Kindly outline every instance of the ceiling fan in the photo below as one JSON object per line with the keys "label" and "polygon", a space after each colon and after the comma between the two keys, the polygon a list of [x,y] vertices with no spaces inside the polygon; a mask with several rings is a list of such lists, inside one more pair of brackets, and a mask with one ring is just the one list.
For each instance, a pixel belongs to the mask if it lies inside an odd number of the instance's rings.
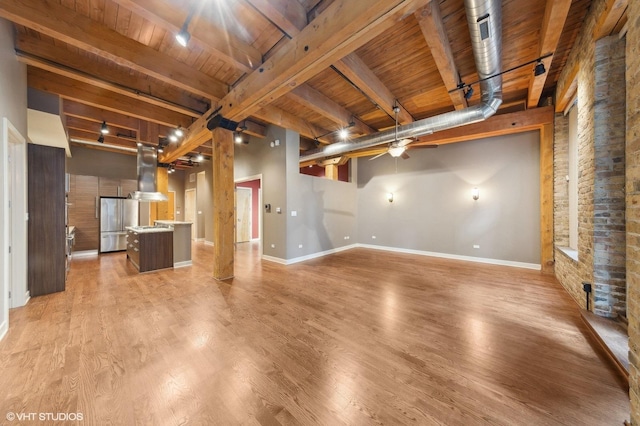
{"label": "ceiling fan", "polygon": [[[415,140],[408,138],[398,140],[398,116],[400,109],[396,104],[393,109],[395,117],[395,135],[394,139],[388,146],[387,150],[369,159],[373,160],[387,154],[395,158],[399,157],[405,159],[411,158],[406,152],[409,147],[408,145]],[[438,145],[433,144],[431,145],[426,145],[416,146],[412,148],[437,148]]]}

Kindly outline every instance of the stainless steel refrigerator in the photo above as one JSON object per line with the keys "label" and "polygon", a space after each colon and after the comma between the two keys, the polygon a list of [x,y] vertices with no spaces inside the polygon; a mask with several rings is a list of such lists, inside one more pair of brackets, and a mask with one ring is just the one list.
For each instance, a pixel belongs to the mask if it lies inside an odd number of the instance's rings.
{"label": "stainless steel refrigerator", "polygon": [[118,197],[100,197],[100,253],[102,253],[126,250],[126,226],[138,226],[138,212],[139,202],[134,200]]}

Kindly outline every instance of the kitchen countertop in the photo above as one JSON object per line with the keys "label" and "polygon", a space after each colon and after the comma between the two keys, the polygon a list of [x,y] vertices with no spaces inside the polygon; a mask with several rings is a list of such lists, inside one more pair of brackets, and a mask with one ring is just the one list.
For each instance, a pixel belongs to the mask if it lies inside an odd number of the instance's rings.
{"label": "kitchen countertop", "polygon": [[165,226],[151,227],[153,226],[133,226],[129,227],[126,227],[126,229],[131,230],[135,232],[142,233],[166,232],[173,232],[173,228]]}
{"label": "kitchen countertop", "polygon": [[190,225],[194,223],[190,222],[178,221],[168,220],[155,220],[155,223],[159,224],[172,225]]}

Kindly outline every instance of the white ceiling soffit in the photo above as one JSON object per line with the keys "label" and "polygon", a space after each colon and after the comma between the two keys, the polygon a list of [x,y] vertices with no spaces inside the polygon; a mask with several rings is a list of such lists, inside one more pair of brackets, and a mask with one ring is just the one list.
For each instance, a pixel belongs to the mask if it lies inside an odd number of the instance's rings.
{"label": "white ceiling soffit", "polygon": [[65,149],[67,157],[71,157],[68,139],[60,117],[61,116],[31,109],[28,109],[28,138],[30,142],[35,144],[56,147]]}

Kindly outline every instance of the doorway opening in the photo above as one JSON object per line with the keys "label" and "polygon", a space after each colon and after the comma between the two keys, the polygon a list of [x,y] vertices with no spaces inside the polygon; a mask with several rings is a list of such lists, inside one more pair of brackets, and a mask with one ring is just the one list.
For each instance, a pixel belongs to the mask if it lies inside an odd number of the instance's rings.
{"label": "doorway opening", "polygon": [[260,256],[262,253],[262,223],[263,219],[262,214],[262,175],[257,175],[236,179],[235,183],[236,193],[236,240],[238,243],[251,241],[255,242],[259,242],[260,252]]}

